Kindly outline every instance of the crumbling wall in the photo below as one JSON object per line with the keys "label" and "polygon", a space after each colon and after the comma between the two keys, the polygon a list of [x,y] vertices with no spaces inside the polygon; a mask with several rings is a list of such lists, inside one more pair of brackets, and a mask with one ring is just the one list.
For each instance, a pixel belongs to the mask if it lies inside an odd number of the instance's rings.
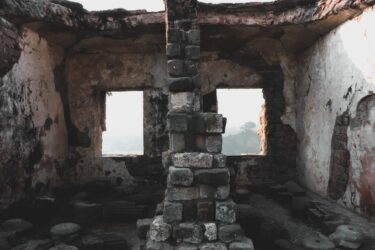
{"label": "crumbling wall", "polygon": [[33,195],[41,193],[57,185],[63,177],[68,151],[67,131],[62,103],[59,92],[59,87],[56,80],[55,69],[61,64],[64,57],[64,49],[49,43],[37,34],[29,30],[24,30],[20,41],[21,53],[20,58],[8,73],[0,79],[0,187],[1,205],[5,207],[25,195]]}
{"label": "crumbling wall", "polygon": [[[373,107],[370,101],[360,101],[365,97],[374,93],[375,87],[375,33],[373,27],[375,20],[375,8],[368,8],[362,15],[345,23],[324,37],[302,55],[300,59],[300,73],[297,83],[297,107],[298,167],[298,177],[308,188],[325,196],[330,196],[351,209],[370,215],[374,215],[374,202],[375,190],[368,183],[375,183],[374,146]],[[338,164],[344,169],[340,174],[343,181],[336,181],[336,185],[341,185],[345,180],[344,164],[348,164],[348,183],[345,188],[337,186],[332,188],[332,179],[337,172]],[[337,197],[327,191],[335,189],[341,191],[341,197]],[[336,120],[346,116],[349,116],[338,124]],[[340,153],[336,150],[346,151],[350,154]],[[338,142],[340,147],[331,144]],[[346,163],[349,157],[350,163]]]}

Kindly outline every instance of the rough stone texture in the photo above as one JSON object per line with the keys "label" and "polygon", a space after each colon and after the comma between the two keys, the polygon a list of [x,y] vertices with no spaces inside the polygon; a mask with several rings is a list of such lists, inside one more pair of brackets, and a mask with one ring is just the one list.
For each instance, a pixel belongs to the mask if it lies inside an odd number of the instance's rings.
{"label": "rough stone texture", "polygon": [[204,223],[204,237],[209,241],[213,241],[217,240],[217,227],[216,223]]}
{"label": "rough stone texture", "polygon": [[229,250],[254,250],[254,246],[252,240],[245,237],[239,237],[240,239],[240,241],[233,242],[229,244]]}
{"label": "rough stone texture", "polygon": [[195,174],[195,180],[199,183],[208,185],[219,186],[225,185],[229,184],[230,177],[228,169],[222,168],[218,168],[220,169],[204,169],[195,171],[194,176]]}
{"label": "rough stone texture", "polygon": [[199,97],[196,93],[192,92],[182,92],[178,93],[171,93],[170,98],[169,110],[172,112],[188,112],[186,113],[192,112],[196,112],[200,110],[200,102]]}
{"label": "rough stone texture", "polygon": [[62,223],[54,226],[50,229],[50,233],[51,233],[53,239],[58,239],[62,240],[72,236],[76,236],[79,232],[81,228],[80,227],[78,224],[72,223]]}
{"label": "rough stone texture", "polygon": [[163,216],[157,216],[151,224],[150,227],[150,238],[152,241],[161,242],[165,241],[170,237],[172,232],[172,226],[164,222]]}
{"label": "rough stone texture", "polygon": [[[336,151],[332,151],[332,145],[336,119],[347,111],[349,115],[349,126],[346,132],[348,139],[347,145],[340,143],[341,149],[349,151],[350,157],[349,169],[350,177],[344,194],[339,198],[338,202],[353,210],[369,215],[374,215],[375,207],[375,197],[372,186],[374,175],[374,168],[372,163],[374,158],[374,147],[372,127],[374,123],[373,106],[366,101],[370,92],[374,92],[374,69],[368,66],[375,64],[375,59],[367,52],[374,50],[375,34],[372,29],[372,24],[375,20],[375,13],[373,8],[369,8],[360,16],[355,19],[344,24],[327,35],[301,56],[301,66],[299,78],[297,106],[297,134],[299,139],[298,148],[298,176],[301,182],[310,189],[328,197],[327,189],[330,178],[330,167],[332,158],[337,156]],[[348,155],[344,153],[339,159],[344,164],[347,159]],[[359,110],[368,115],[356,118]],[[342,186],[344,182],[340,182],[340,186],[334,187],[342,193]],[[327,68],[324,74],[320,71]],[[344,138],[345,142],[345,131],[342,131]],[[367,39],[362,39],[365,33]],[[317,105],[322,107],[316,110]],[[360,103],[366,103],[363,107]],[[354,123],[353,119],[359,121]],[[334,190],[331,185],[330,190]]]}
{"label": "rough stone texture", "polygon": [[190,243],[195,244],[201,243],[203,239],[203,231],[200,225],[199,224],[189,223],[185,222],[180,224],[173,229],[173,237],[178,241],[182,241],[186,243]]}
{"label": "rough stone texture", "polygon": [[163,208],[164,208],[163,217],[165,222],[168,223],[173,223],[182,221],[183,217],[183,204],[179,203],[165,202]]}
{"label": "rough stone texture", "polygon": [[192,171],[190,169],[186,168],[180,168],[170,167],[169,170],[168,183],[169,183],[175,186],[191,186],[194,180],[194,176]]}
{"label": "rough stone texture", "polygon": [[196,187],[168,187],[165,194],[165,199],[168,201],[181,201],[194,200],[198,198],[199,196],[199,189]]}
{"label": "rough stone texture", "polygon": [[199,250],[227,250],[227,248],[225,244],[223,243],[215,242],[217,243],[206,243],[199,246]]}
{"label": "rough stone texture", "polygon": [[216,220],[226,223],[233,223],[236,221],[235,204],[232,200],[229,200],[225,201],[216,201],[216,210],[215,214]]}
{"label": "rough stone texture", "polygon": [[175,167],[180,167],[199,168],[211,168],[213,164],[213,157],[211,154],[203,153],[181,153],[179,154],[175,154],[172,159]]}

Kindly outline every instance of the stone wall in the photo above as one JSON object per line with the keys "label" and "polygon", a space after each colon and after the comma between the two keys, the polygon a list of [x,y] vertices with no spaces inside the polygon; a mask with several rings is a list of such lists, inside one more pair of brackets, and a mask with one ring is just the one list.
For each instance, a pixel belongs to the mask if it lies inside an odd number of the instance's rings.
{"label": "stone wall", "polygon": [[[375,33],[373,27],[375,20],[375,8],[368,8],[363,14],[337,28],[321,39],[300,57],[300,72],[297,84],[297,119],[298,157],[298,177],[308,188],[325,196],[330,195],[341,203],[351,209],[370,215],[374,215],[374,201],[375,193],[371,183],[375,182],[374,150],[373,103],[370,96],[375,91],[375,60],[374,56],[375,46]],[[336,178],[348,178],[348,184],[342,187],[346,180],[331,182],[337,173],[336,169],[340,166],[345,173],[346,158],[350,158],[347,177],[341,175]],[[339,190],[339,197],[327,191],[334,189]],[[350,152],[340,154],[336,149]],[[340,147],[336,147],[333,143],[340,143]],[[346,116],[343,121],[336,122]],[[342,130],[337,134],[337,129]]]}
{"label": "stone wall", "polygon": [[63,49],[48,42],[37,34],[29,30],[23,30],[20,42],[21,54],[19,59],[7,74],[0,79],[0,184],[1,207],[4,207],[26,195],[34,195],[39,194],[59,184],[64,177],[64,169],[67,163],[68,145],[67,128],[62,103],[59,82],[56,78],[56,70],[62,62],[64,57]]}

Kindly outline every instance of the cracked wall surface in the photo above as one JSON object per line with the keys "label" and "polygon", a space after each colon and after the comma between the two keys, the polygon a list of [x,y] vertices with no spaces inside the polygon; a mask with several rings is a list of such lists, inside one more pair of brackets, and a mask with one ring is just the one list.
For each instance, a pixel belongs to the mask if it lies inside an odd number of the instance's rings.
{"label": "cracked wall surface", "polygon": [[[332,139],[336,119],[347,112],[349,117],[349,125],[347,131],[342,131],[344,136],[348,136],[348,142],[345,146],[350,155],[349,179],[344,194],[337,200],[342,204],[357,211],[370,215],[374,215],[373,200],[375,192],[371,185],[364,188],[364,183],[375,182],[374,174],[375,168],[373,159],[374,147],[372,105],[366,106],[363,112],[370,114],[353,126],[358,116],[358,109],[363,110],[360,101],[375,91],[375,58],[373,57],[375,37],[373,26],[375,19],[375,8],[369,8],[360,16],[342,25],[320,40],[300,57],[300,73],[297,84],[297,121],[298,155],[297,159],[299,179],[309,188],[314,191],[326,196],[330,174],[330,166],[332,159]],[[368,203],[368,207],[363,205]]]}

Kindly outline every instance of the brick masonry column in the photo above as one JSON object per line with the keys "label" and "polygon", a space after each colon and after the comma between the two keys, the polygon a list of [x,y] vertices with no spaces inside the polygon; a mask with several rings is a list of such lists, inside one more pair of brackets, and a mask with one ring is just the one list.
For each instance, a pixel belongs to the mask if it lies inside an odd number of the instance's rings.
{"label": "brick masonry column", "polygon": [[225,131],[226,119],[218,113],[202,113],[202,97],[200,92],[199,73],[200,45],[200,33],[197,21],[197,2],[193,0],[165,0],[166,8],[166,37],[167,43],[166,47],[168,76],[168,87],[170,92],[168,122],[170,145],[169,153],[164,154],[164,161],[167,165],[168,173],[167,186],[162,212],[153,219],[148,233],[146,246],[146,250],[160,250],[164,249],[193,250],[199,249],[204,250],[250,250],[254,248],[251,240],[243,236],[243,230],[236,222],[235,204],[230,197],[230,174],[226,164],[226,157],[221,153],[222,147],[222,135]]}

